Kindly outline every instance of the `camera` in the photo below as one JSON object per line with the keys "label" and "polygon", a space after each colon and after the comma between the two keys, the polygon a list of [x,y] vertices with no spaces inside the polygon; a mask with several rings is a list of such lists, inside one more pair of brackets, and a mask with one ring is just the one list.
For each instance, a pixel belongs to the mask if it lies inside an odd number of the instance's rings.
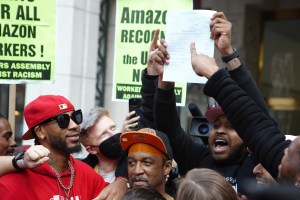
{"label": "camera", "polygon": [[205,117],[193,117],[191,123],[189,133],[192,136],[199,137],[206,146],[208,144],[208,140],[209,134],[212,128],[212,126],[207,120]]}
{"label": "camera", "polygon": [[196,104],[192,103],[189,104],[189,109],[193,117],[191,121],[189,133],[192,137],[193,136],[197,138],[200,138],[203,143],[203,144],[207,145],[208,144],[208,140],[209,134],[212,128],[212,126],[202,114]]}

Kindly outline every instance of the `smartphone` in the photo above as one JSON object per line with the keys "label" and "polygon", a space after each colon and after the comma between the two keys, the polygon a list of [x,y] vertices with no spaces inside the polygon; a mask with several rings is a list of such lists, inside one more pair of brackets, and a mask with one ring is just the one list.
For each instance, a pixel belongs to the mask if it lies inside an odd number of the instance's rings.
{"label": "smartphone", "polygon": [[133,111],[137,112],[132,116],[130,117],[133,118],[140,115],[141,99],[142,98],[130,98],[129,101],[129,112]]}

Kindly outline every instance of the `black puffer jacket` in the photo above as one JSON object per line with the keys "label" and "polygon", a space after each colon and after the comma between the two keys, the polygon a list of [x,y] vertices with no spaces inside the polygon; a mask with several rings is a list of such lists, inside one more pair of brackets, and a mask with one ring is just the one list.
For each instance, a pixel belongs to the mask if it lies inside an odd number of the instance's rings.
{"label": "black puffer jacket", "polygon": [[278,173],[278,167],[284,154],[284,149],[288,147],[291,141],[285,140],[284,134],[279,129],[272,118],[266,114],[250,96],[233,80],[225,69],[221,69],[210,78],[204,88],[204,92],[206,95],[214,97],[220,105],[235,129],[243,140],[246,146],[249,147],[255,157],[270,173],[273,177],[277,177]]}
{"label": "black puffer jacket", "polygon": [[[210,152],[209,148],[201,144],[194,142],[181,127],[179,117],[176,109],[175,100],[174,88],[170,88],[165,90],[161,89],[157,89],[155,96],[154,109],[154,115],[156,127],[159,130],[167,134],[171,143],[173,150],[174,158],[177,163],[182,174],[184,174],[191,169],[201,167],[211,168],[223,174],[226,178],[236,189],[239,193],[247,195],[244,184],[250,179],[254,179],[253,169],[256,164],[255,160],[260,161],[267,160],[267,156],[262,159],[253,159],[253,157],[244,152],[239,152],[225,163],[219,163],[215,162]],[[255,104],[257,109],[268,119],[271,126],[277,128],[276,122],[269,116],[268,109],[250,73],[242,66],[228,73],[224,68],[218,72],[210,79],[205,87],[206,94],[215,98],[219,102],[222,107],[230,105],[238,109],[242,104],[231,105],[232,98],[238,98],[238,96],[233,96],[234,92],[228,89],[226,92],[221,92],[223,84],[228,84],[222,81],[226,78],[230,79],[231,83],[238,87],[240,92],[242,92]],[[229,120],[233,123],[234,127],[244,141],[246,146],[249,146],[248,138],[243,136],[245,124],[249,125],[251,123],[243,121],[244,116],[235,115],[236,119],[229,116]],[[280,133],[280,141],[284,143],[278,148],[279,152],[290,143],[286,142],[284,136]],[[273,168],[272,175],[277,178],[277,167],[275,171],[275,165],[267,169]],[[252,129],[247,132],[256,134],[257,129]],[[234,111],[227,107],[225,113],[229,112],[234,113]],[[249,147],[256,154],[257,148]],[[273,164],[272,160],[269,160],[269,164]],[[278,157],[281,160],[282,155]],[[265,165],[267,162],[261,162]],[[237,123],[233,122],[238,119]],[[236,128],[238,124],[240,128]],[[267,147],[269,151],[271,149]]]}

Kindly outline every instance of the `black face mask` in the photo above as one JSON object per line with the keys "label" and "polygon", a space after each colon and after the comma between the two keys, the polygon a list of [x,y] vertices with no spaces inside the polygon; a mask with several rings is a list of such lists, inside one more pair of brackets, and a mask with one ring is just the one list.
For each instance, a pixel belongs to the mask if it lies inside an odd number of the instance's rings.
{"label": "black face mask", "polygon": [[120,144],[120,137],[121,133],[118,133],[105,140],[100,144],[99,149],[102,154],[108,158],[113,159],[115,159],[120,158],[123,152],[122,148]]}

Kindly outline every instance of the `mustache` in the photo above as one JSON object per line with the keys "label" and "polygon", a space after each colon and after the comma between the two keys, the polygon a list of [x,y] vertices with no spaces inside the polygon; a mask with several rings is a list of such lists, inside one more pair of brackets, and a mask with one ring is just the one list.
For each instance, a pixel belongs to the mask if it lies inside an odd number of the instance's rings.
{"label": "mustache", "polygon": [[13,147],[9,147],[7,151],[6,152],[7,155],[13,155],[13,154],[15,150],[15,148]]}
{"label": "mustache", "polygon": [[80,128],[73,128],[69,130],[72,132],[80,133]]}
{"label": "mustache", "polygon": [[142,177],[134,177],[136,178],[132,178],[132,182],[141,182],[139,181],[147,182],[147,179],[146,179]]}
{"label": "mustache", "polygon": [[80,135],[80,130],[79,130],[75,128],[76,129],[71,129],[70,132],[66,135],[68,136],[72,135],[70,136],[75,135],[77,134]]}

